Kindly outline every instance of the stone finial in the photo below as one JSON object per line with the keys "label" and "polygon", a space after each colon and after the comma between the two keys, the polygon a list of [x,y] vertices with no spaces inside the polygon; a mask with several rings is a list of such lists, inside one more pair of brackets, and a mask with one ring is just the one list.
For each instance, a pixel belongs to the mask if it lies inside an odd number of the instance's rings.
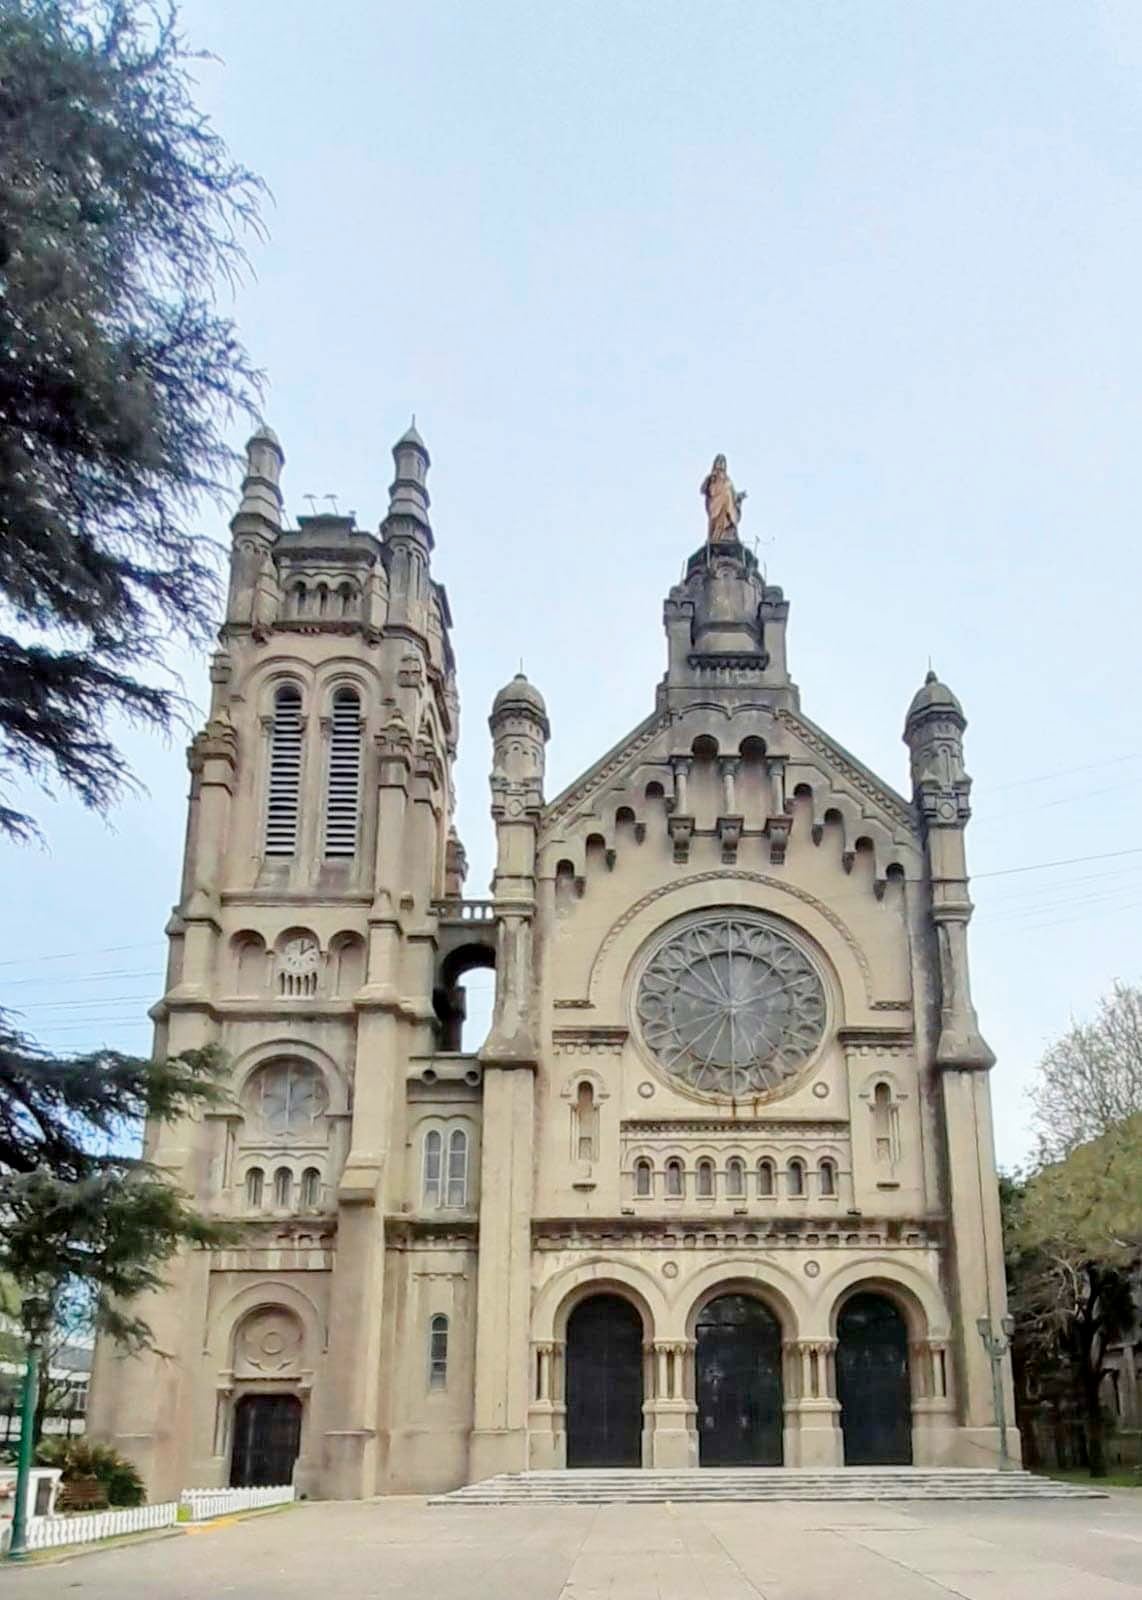
{"label": "stone finial", "polygon": [[256,519],[275,535],[281,530],[282,514],[281,473],[285,458],[280,442],[272,429],[263,424],[250,438],[246,447],[247,463],[238,510],[232,524],[234,531],[250,531],[247,526],[240,530],[235,525],[242,519]]}
{"label": "stone finial", "polygon": [[431,463],[427,448],[416,427],[414,421],[393,447],[395,474],[390,490],[389,519],[408,518],[429,529],[429,498],[426,483],[428,469]]}
{"label": "stone finial", "polygon": [[498,692],[494,699],[489,723],[494,735],[497,730],[497,724],[505,717],[517,713],[530,713],[542,726],[545,739],[549,733],[545,702],[541,693],[530,682],[524,673],[520,672]]}
{"label": "stone finial", "polygon": [[903,737],[910,749],[913,789],[917,804],[927,824],[938,827],[963,827],[970,818],[970,798],[971,780],[964,767],[963,736],[967,721],[959,700],[930,668],[923,685],[914,697],[908,710]]}

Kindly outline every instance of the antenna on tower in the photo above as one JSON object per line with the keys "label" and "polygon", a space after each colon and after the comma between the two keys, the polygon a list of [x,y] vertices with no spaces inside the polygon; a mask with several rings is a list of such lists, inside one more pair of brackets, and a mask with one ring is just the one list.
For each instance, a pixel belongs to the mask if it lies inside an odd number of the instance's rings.
{"label": "antenna on tower", "polygon": [[314,494],[306,493],[301,497],[309,503],[312,515],[318,515],[317,504],[317,498]]}
{"label": "antenna on tower", "polygon": [[325,494],[322,498],[331,503],[333,507],[334,514],[339,516],[339,506],[336,494]]}

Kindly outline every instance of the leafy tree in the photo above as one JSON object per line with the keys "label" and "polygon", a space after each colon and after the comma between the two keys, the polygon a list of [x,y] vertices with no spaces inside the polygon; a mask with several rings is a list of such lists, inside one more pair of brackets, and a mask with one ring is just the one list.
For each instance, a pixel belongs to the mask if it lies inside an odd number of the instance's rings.
{"label": "leafy tree", "polygon": [[1092,1476],[1106,1475],[1105,1428],[1101,1392],[1108,1347],[1127,1335],[1137,1315],[1131,1290],[1142,1251],[1142,1113],[1138,1113],[1072,1151],[1064,1160],[1044,1165],[1024,1182],[1006,1182],[1003,1192],[1010,1303],[1016,1326],[1014,1355],[1019,1366],[1046,1398],[1072,1405],[1084,1421]]}
{"label": "leafy tree", "polygon": [[18,1037],[0,1035],[0,1270],[54,1313],[67,1296],[91,1297],[95,1322],[130,1349],[151,1346],[152,1330],[131,1301],[162,1284],[165,1264],[184,1246],[217,1247],[239,1236],[233,1226],[200,1214],[172,1181],[149,1160],[123,1153],[126,1141],[143,1116],[153,1123],[174,1120],[226,1100],[221,1057],[215,1049],[195,1051],[162,1061],[145,1061],[108,1051],[60,1062],[40,1055]]}
{"label": "leafy tree", "polygon": [[1079,1145],[1095,1139],[1142,1110],[1142,988],[1116,982],[1111,994],[1103,998],[1093,1022],[1075,1023],[1043,1056],[1031,1092],[1042,1160],[1059,1160]]}
{"label": "leafy tree", "polygon": [[[193,517],[203,495],[218,493],[233,460],[223,431],[236,411],[252,414],[259,381],[214,293],[244,267],[243,233],[258,226],[259,180],[237,163],[193,103],[190,53],[178,31],[176,10],[150,0],[0,0],[0,625],[0,751],[0,785],[27,777],[46,788],[55,780],[104,812],[131,780],[109,732],[114,715],[166,728],[180,709],[175,688],[151,681],[171,633],[205,640],[216,612],[216,569],[210,544],[194,532]],[[0,800],[0,829],[26,838],[37,832],[33,817]]]}

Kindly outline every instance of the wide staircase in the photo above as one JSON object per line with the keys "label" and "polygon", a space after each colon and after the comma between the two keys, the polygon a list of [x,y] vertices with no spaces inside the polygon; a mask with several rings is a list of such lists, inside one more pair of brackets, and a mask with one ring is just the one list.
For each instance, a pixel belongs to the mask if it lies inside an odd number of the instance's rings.
{"label": "wide staircase", "polygon": [[982,1469],[896,1467],[892,1468],[799,1469],[583,1470],[503,1474],[430,1499],[435,1505],[585,1504],[677,1502],[1019,1500],[1106,1497],[1099,1489],[1048,1479],[1020,1470],[1004,1472]]}

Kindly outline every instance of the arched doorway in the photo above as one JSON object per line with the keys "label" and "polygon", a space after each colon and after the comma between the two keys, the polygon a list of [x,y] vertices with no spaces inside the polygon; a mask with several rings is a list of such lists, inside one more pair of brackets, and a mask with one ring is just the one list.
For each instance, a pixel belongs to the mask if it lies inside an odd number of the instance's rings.
{"label": "arched doorway", "polygon": [[566,1415],[568,1467],[637,1467],[641,1465],[643,1387],[642,1318],[630,1303],[616,1295],[600,1294],[585,1300],[574,1309],[568,1319],[566,1339]]}
{"label": "arched doorway", "polygon": [[910,1465],[912,1461],[910,1388],[907,1327],[899,1310],[885,1295],[862,1291],[845,1302],[837,1319],[837,1380],[846,1465]]}
{"label": "arched doorway", "polygon": [[783,1393],[781,1369],[781,1329],[772,1311],[751,1295],[729,1293],[715,1298],[702,1309],[696,1324],[696,1389],[700,1465],[705,1466],[779,1466],[782,1462]]}
{"label": "arched doorway", "polygon": [[246,1487],[287,1484],[291,1482],[294,1465],[299,1452],[302,1420],[301,1401],[293,1394],[243,1395],[235,1408],[233,1444],[230,1479],[231,1487]]}

